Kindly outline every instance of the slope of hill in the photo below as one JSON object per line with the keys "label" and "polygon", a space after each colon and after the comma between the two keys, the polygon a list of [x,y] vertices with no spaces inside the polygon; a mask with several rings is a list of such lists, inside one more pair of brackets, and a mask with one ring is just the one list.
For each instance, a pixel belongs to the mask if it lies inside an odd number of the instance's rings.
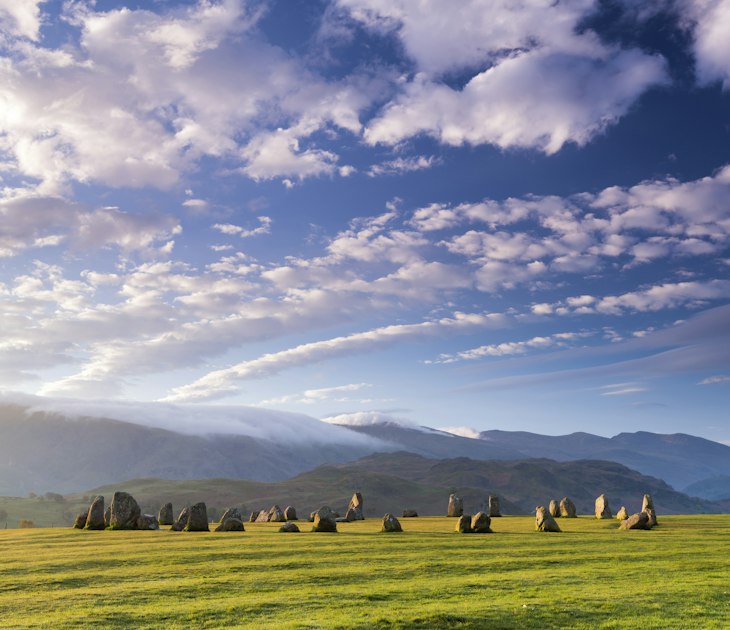
{"label": "slope of hill", "polygon": [[730,476],[718,476],[702,480],[694,483],[686,487],[684,491],[687,495],[700,497],[712,501],[721,501],[726,500],[730,501]]}

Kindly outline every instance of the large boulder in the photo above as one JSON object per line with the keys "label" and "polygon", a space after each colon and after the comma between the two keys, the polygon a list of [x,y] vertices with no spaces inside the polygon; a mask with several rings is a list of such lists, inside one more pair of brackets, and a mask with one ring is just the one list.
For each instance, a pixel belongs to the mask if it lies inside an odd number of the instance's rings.
{"label": "large boulder", "polygon": [[91,530],[102,530],[106,527],[104,518],[105,508],[104,496],[97,496],[93,501],[88,511],[85,524],[85,528]]}
{"label": "large boulder", "polygon": [[651,529],[649,522],[649,515],[645,512],[640,512],[632,515],[620,523],[620,529],[629,530],[646,530]]}
{"label": "large boulder", "polygon": [[88,510],[77,515],[74,522],[73,528],[80,529],[85,529],[86,522],[88,515]]}
{"label": "large boulder", "polygon": [[173,509],[172,503],[169,502],[160,507],[158,515],[158,521],[159,525],[169,526],[174,524],[174,520]]}
{"label": "large boulder", "polygon": [[187,523],[189,517],[190,507],[186,505],[181,511],[176,521],[171,527],[172,531],[181,531],[186,527]]}
{"label": "large boulder", "polygon": [[595,501],[595,518],[600,519],[612,519],[612,514],[610,509],[608,500],[605,494],[601,494]]}
{"label": "large boulder", "polygon": [[462,514],[458,519],[455,530],[460,533],[472,533],[471,524],[471,515]]}
{"label": "large boulder", "polygon": [[399,521],[393,514],[387,513],[383,518],[381,531],[384,532],[394,533],[395,532],[403,532],[402,527]]}
{"label": "large boulder", "polygon": [[291,506],[287,506],[284,511],[284,517],[287,522],[294,521],[298,520],[297,515],[295,508]]}
{"label": "large boulder", "polygon": [[562,518],[575,518],[577,517],[575,505],[570,498],[564,497],[560,502],[560,514]]}
{"label": "large boulder", "polygon": [[616,519],[620,521],[624,521],[625,520],[629,517],[628,512],[625,506],[621,506],[616,515]]}
{"label": "large boulder", "polygon": [[215,532],[240,532],[245,531],[244,525],[242,519],[234,517],[228,517],[221,520],[220,524],[216,527]]}
{"label": "large boulder", "polygon": [[337,532],[337,524],[334,516],[331,511],[320,514],[323,510],[321,509],[315,513],[313,523],[312,532],[328,532],[333,533]]}
{"label": "large boulder", "polygon": [[657,524],[656,515],[654,506],[653,499],[650,494],[644,494],[642,502],[642,509],[641,511],[646,513],[649,517],[650,526],[652,527]]}
{"label": "large boulder", "polygon": [[284,533],[299,533],[300,531],[299,527],[294,523],[290,521],[286,521],[278,530],[279,532]]}
{"label": "large boulder", "polygon": [[550,500],[548,510],[550,515],[555,518],[560,517],[560,509],[558,501],[554,500]]}
{"label": "large boulder", "polygon": [[363,498],[360,492],[353,493],[353,495],[348,505],[348,510],[346,515],[349,521],[360,520],[364,520],[364,507]]}
{"label": "large boulder", "polygon": [[207,508],[205,502],[200,502],[190,507],[187,523],[183,530],[187,532],[209,532],[209,527],[207,513]]}
{"label": "large boulder", "polygon": [[139,505],[131,495],[125,492],[114,492],[111,504],[110,522],[109,528],[113,530],[132,530],[137,529],[137,525],[141,512]]}
{"label": "large boulder", "polygon": [[491,521],[491,517],[486,513],[481,511],[472,517],[470,526],[472,531],[475,533],[491,533],[492,531],[490,527]]}
{"label": "large boulder", "polygon": [[450,517],[461,517],[463,514],[463,499],[455,494],[450,494],[449,498],[447,516]]}
{"label": "large boulder", "polygon": [[418,517],[418,512],[414,509],[404,509],[402,515],[403,518],[413,518]]}
{"label": "large boulder", "polygon": [[500,502],[499,497],[495,495],[489,495],[488,500],[488,515],[490,518],[497,517],[502,517],[501,513]]}
{"label": "large boulder", "polygon": [[536,509],[536,522],[535,527],[537,531],[544,532],[561,532],[561,530],[554,518],[544,506],[538,506]]}
{"label": "large boulder", "polygon": [[154,515],[146,514],[142,514],[138,519],[137,525],[137,529],[142,530],[159,530],[159,523],[157,517]]}

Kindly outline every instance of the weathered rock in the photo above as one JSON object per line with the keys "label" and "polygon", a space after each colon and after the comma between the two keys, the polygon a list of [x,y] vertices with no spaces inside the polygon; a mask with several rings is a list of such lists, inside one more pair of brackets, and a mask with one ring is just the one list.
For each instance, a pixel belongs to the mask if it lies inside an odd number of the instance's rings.
{"label": "weathered rock", "polygon": [[544,506],[540,506],[536,508],[536,524],[535,526],[537,531],[546,532],[561,532],[561,530],[554,518]]}
{"label": "weathered rock", "polygon": [[472,531],[475,533],[491,533],[492,531],[490,527],[491,522],[491,518],[485,512],[481,511],[472,517],[470,526]]}
{"label": "weathered rock", "polygon": [[403,532],[402,527],[399,521],[394,515],[388,513],[384,515],[382,525],[381,532]]}
{"label": "weathered rock", "polygon": [[447,515],[449,517],[459,517],[463,515],[463,499],[454,494],[450,494],[449,499]]}
{"label": "weathered rock", "polygon": [[357,511],[353,508],[348,508],[348,509],[345,516],[343,520],[347,522],[352,522],[361,519],[358,519],[358,515]]}
{"label": "weathered rock", "polygon": [[273,505],[270,509],[268,513],[268,518],[269,522],[284,522],[287,520],[282,509],[277,505]]}
{"label": "weathered rock", "polygon": [[209,531],[209,526],[208,521],[206,504],[204,502],[200,502],[190,507],[187,523],[183,530],[187,532],[205,532]]}
{"label": "weathered rock", "polygon": [[83,512],[76,516],[74,523],[73,528],[79,529],[83,529],[85,528],[88,512]]}
{"label": "weathered rock", "polygon": [[353,495],[348,505],[347,516],[349,521],[360,520],[364,520],[364,505],[363,498],[360,492],[353,493]]}
{"label": "weathered rock", "polygon": [[490,518],[497,517],[502,517],[501,513],[500,502],[499,497],[495,495],[489,495],[488,500],[488,515]]}
{"label": "weathered rock", "polygon": [[255,522],[260,523],[270,522],[269,521],[269,512],[266,510],[262,510],[260,511],[259,511],[257,516]]}
{"label": "weathered rock", "polygon": [[182,531],[187,524],[188,519],[190,510],[189,506],[182,509],[176,521],[171,527],[171,531]]}
{"label": "weathered rock", "polygon": [[649,517],[650,526],[652,527],[657,524],[655,508],[654,507],[653,499],[650,494],[644,494],[642,502],[642,512],[646,512]]}
{"label": "weathered rock", "polygon": [[612,514],[610,509],[608,500],[605,494],[602,494],[596,499],[595,504],[595,518],[600,519],[612,519]]}
{"label": "weathered rock", "polygon": [[169,526],[174,524],[174,520],[173,509],[172,503],[168,502],[161,507],[158,514],[158,521],[159,525]]}
{"label": "weathered rock", "polygon": [[625,506],[621,506],[616,515],[616,519],[620,521],[622,521],[626,520],[629,516],[627,510]]}
{"label": "weathered rock", "polygon": [[221,520],[220,524],[216,527],[215,532],[238,532],[245,531],[244,525],[242,519],[234,517],[228,517]]}
{"label": "weathered rock", "polygon": [[256,522],[260,513],[259,511],[254,511],[250,513],[249,522],[251,523]]}
{"label": "weathered rock", "polygon": [[294,523],[290,521],[287,521],[280,527],[278,531],[282,533],[296,533],[300,532],[299,527]]}
{"label": "weathered rock", "polygon": [[330,517],[333,519],[337,517],[329,507],[325,505],[321,507],[317,510],[311,513],[310,517],[312,522],[318,514],[321,518],[326,517]]}
{"label": "weathered rock", "polygon": [[418,517],[418,512],[414,509],[405,509],[404,511],[403,509],[402,517],[407,518],[413,518]]}
{"label": "weathered rock", "polygon": [[549,504],[548,510],[550,515],[555,518],[560,517],[560,509],[558,501],[552,499]]}
{"label": "weathered rock", "polygon": [[315,513],[313,523],[312,532],[337,532],[337,523],[331,512],[320,514],[323,510],[321,509]]}
{"label": "weathered rock", "polygon": [[137,525],[137,529],[142,530],[159,530],[159,523],[157,517],[154,515],[146,514],[142,514],[138,519]]}
{"label": "weathered rock", "polygon": [[471,515],[462,514],[458,518],[457,524],[455,530],[460,533],[472,533],[471,524]]}
{"label": "weathered rock", "polygon": [[632,515],[620,523],[620,529],[631,530],[639,529],[640,530],[646,530],[651,529],[649,522],[649,515],[645,512],[640,512]]}
{"label": "weathered rock", "polygon": [[287,522],[294,521],[298,520],[297,515],[295,508],[291,506],[287,506],[284,511],[284,517]]}
{"label": "weathered rock", "polygon": [[88,511],[85,526],[86,529],[95,530],[101,530],[106,529],[104,515],[105,511],[104,498],[103,496],[97,496],[93,501]]}
{"label": "weathered rock", "polygon": [[219,521],[220,524],[224,523],[228,519],[236,519],[240,521],[244,521],[243,517],[238,508],[227,508],[224,512]]}
{"label": "weathered rock", "polygon": [[115,530],[132,530],[137,528],[137,523],[141,513],[139,506],[135,499],[129,494],[125,492],[115,492],[112,499],[109,528]]}
{"label": "weathered rock", "polygon": [[560,502],[560,514],[562,518],[577,518],[576,509],[574,504],[570,498],[564,497]]}

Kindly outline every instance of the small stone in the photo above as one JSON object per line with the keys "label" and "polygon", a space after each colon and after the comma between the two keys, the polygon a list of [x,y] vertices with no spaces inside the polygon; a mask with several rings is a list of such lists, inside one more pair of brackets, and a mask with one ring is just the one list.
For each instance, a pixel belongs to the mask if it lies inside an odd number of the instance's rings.
{"label": "small stone", "polygon": [[242,520],[238,518],[232,517],[228,517],[220,522],[220,524],[216,527],[215,532],[240,532],[245,531],[244,525]]}
{"label": "small stone", "polygon": [[395,532],[403,532],[402,527],[399,521],[393,514],[387,513],[383,518],[381,531],[384,532],[394,533]]}
{"label": "small stone", "polygon": [[97,496],[93,501],[88,511],[87,518],[85,524],[85,529],[96,530],[101,530],[106,529],[104,515],[105,511],[104,498],[103,496]]}
{"label": "small stone", "polygon": [[609,505],[608,500],[605,494],[601,494],[595,501],[595,519],[612,519],[612,514]]}
{"label": "small stone", "polygon": [[183,531],[190,532],[205,532],[209,531],[209,526],[208,521],[206,504],[204,502],[200,502],[190,507],[187,523],[183,529]]}
{"label": "small stone", "polygon": [[536,530],[542,532],[561,532],[561,530],[554,518],[544,506],[540,506],[536,508]]}
{"label": "small stone", "polygon": [[481,511],[472,517],[470,526],[471,530],[475,533],[491,533],[492,531],[490,527],[491,522],[490,518],[485,512]]}
{"label": "small stone", "polygon": [[495,495],[489,495],[488,500],[488,515],[490,518],[497,517],[502,517],[501,513],[500,502],[499,497]]}
{"label": "small stone", "polygon": [[158,515],[158,521],[159,525],[169,526],[174,524],[173,508],[172,503],[169,502],[160,507]]}
{"label": "small stone", "polygon": [[447,515],[449,517],[461,517],[463,514],[463,499],[454,494],[450,494],[449,499]]}
{"label": "small stone", "polygon": [[291,506],[287,506],[284,511],[284,517],[287,522],[294,521],[298,520],[297,515],[295,508]]}
{"label": "small stone", "polygon": [[112,499],[111,506],[110,523],[109,528],[115,530],[132,530],[137,528],[137,523],[141,513],[139,506],[135,499],[129,494],[125,492],[115,492]]}
{"label": "small stone", "polygon": [[629,516],[627,510],[625,506],[621,506],[616,515],[616,519],[620,521],[622,521],[626,520]]}
{"label": "small stone", "polygon": [[299,527],[294,523],[290,521],[287,521],[280,527],[278,531],[282,533],[296,533],[300,532]]}
{"label": "small stone", "polygon": [[560,509],[558,501],[552,499],[549,504],[548,510],[550,515],[555,518],[560,517]]}
{"label": "small stone", "polygon": [[414,509],[404,509],[402,515],[403,518],[413,518],[418,517],[418,512]]}
{"label": "small stone", "polygon": [[564,497],[560,502],[560,514],[562,518],[577,518],[576,509],[574,504],[570,498]]}

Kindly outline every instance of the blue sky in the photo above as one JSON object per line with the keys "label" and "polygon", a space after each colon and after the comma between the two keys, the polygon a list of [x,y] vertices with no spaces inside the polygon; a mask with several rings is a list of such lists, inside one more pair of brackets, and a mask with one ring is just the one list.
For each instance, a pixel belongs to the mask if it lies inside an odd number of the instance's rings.
{"label": "blue sky", "polygon": [[555,434],[580,430],[609,435],[624,431],[688,432],[728,442],[730,433],[730,1],[621,0],[410,2],[406,0],[37,1],[0,0],[0,388],[51,397],[250,405],[355,421],[392,416],[435,427],[524,430]]}

